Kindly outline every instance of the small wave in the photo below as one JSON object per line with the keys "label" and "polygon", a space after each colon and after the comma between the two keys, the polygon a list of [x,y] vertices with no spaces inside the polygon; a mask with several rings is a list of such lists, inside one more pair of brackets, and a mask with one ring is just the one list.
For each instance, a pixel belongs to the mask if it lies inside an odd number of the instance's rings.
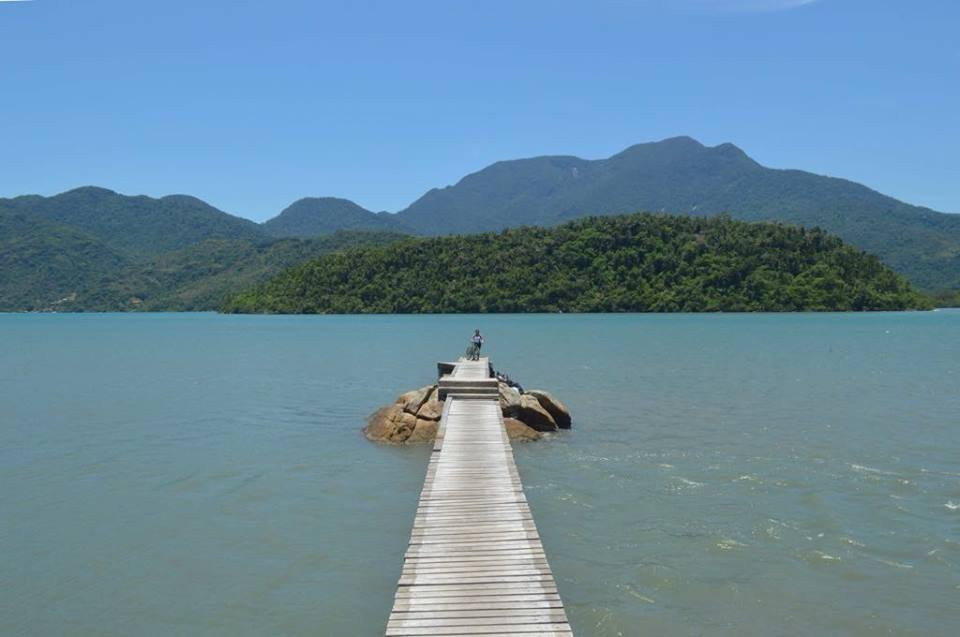
{"label": "small wave", "polygon": [[821,551],[814,551],[812,555],[820,561],[829,562],[841,561],[841,558],[838,556],[831,555]]}
{"label": "small wave", "polygon": [[797,525],[773,518],[768,518],[767,520],[772,523],[780,526],[786,528],[797,531],[801,530]]}
{"label": "small wave", "polygon": [[716,547],[722,550],[731,550],[735,548],[744,547],[749,546],[745,544],[728,538],[724,538],[716,543]]}
{"label": "small wave", "polygon": [[634,597],[650,604],[656,604],[655,600],[648,597],[639,593],[631,588],[628,588],[628,592]]}
{"label": "small wave", "polygon": [[698,482],[681,477],[677,477],[677,479],[686,485],[693,487],[700,487],[704,486],[704,483]]}
{"label": "small wave", "polygon": [[863,465],[855,464],[851,464],[849,465],[852,470],[863,473],[869,473],[881,475],[896,475],[895,473]]}
{"label": "small wave", "polygon": [[746,481],[749,482],[761,482],[760,479],[754,476],[748,474],[746,475],[742,475],[732,481],[736,482]]}
{"label": "small wave", "polygon": [[905,569],[913,569],[914,567],[913,565],[887,560],[879,558],[874,558],[879,562],[891,566],[898,568]]}
{"label": "small wave", "polygon": [[842,537],[842,541],[852,546],[863,548],[867,546],[860,542],[848,537]]}
{"label": "small wave", "polygon": [[960,504],[956,503],[952,501],[948,501],[948,502],[944,504],[944,507],[952,511],[960,510]]}

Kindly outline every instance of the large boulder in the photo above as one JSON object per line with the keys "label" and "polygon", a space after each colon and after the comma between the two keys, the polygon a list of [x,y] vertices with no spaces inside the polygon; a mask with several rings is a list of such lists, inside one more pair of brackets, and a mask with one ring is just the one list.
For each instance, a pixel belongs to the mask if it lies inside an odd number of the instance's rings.
{"label": "large boulder", "polygon": [[399,443],[405,442],[413,432],[417,423],[417,417],[405,412],[402,406],[398,404],[394,404],[382,408],[373,414],[368,420],[367,426],[363,430],[364,434],[368,439],[376,441]]}
{"label": "large boulder", "polygon": [[412,432],[405,442],[410,443],[415,443],[432,442],[435,440],[439,426],[439,422],[432,420],[424,420],[418,418]]}
{"label": "large boulder", "polygon": [[438,392],[435,388],[423,403],[416,413],[418,418],[426,420],[440,420],[443,410],[443,402],[440,401]]}
{"label": "large boulder", "polygon": [[529,390],[525,394],[535,397],[539,403],[553,418],[559,428],[570,429],[572,422],[570,412],[562,402],[547,391],[541,390]]}
{"label": "large boulder", "polygon": [[515,417],[524,423],[538,431],[544,432],[555,431],[558,429],[557,424],[551,415],[543,408],[535,397],[525,394],[521,395],[521,403]]}
{"label": "large boulder", "polygon": [[521,394],[516,388],[510,387],[501,381],[498,386],[500,406],[503,414],[509,416],[518,413],[521,406]]}
{"label": "large boulder", "polygon": [[513,441],[534,441],[542,438],[542,434],[529,426],[518,420],[513,418],[505,417],[504,422],[505,428],[509,439]]}
{"label": "large boulder", "polygon": [[410,391],[403,394],[397,398],[396,403],[402,406],[405,411],[411,414],[416,415],[422,406],[429,398],[432,392],[436,389],[437,385],[429,385],[419,389]]}

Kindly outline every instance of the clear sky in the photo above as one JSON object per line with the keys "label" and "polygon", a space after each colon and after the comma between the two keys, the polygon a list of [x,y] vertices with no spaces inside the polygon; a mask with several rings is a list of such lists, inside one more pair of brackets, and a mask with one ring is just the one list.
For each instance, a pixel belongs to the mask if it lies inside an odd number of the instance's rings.
{"label": "clear sky", "polygon": [[99,185],[129,194],[193,194],[228,212],[263,221],[300,196],[341,195],[373,210],[400,210],[431,187],[448,185],[496,160],[547,154],[602,158],[638,142],[688,134],[709,145],[732,141],[763,164],[851,178],[905,201],[960,213],[960,3],[955,0],[450,0],[423,1],[213,0],[0,0],[0,196],[55,193],[81,185]]}

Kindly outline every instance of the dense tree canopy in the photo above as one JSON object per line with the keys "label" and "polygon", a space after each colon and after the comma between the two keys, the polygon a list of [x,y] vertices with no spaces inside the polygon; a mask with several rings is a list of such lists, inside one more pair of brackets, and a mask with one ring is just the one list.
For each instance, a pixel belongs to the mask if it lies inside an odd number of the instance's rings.
{"label": "dense tree canopy", "polygon": [[353,249],[323,257],[291,269],[266,284],[233,297],[221,308],[226,312],[339,313],[529,312],[897,310],[928,307],[928,300],[911,289],[904,279],[872,257],[821,231],[768,223],[743,223],[723,217],[706,218],[645,214],[611,217],[591,217],[549,229],[521,228],[477,235],[403,240],[383,246]]}
{"label": "dense tree canopy", "polygon": [[67,226],[62,226],[25,216],[0,213],[0,311],[167,311],[216,310],[228,296],[270,279],[289,267],[333,251],[365,244],[382,244],[401,238],[399,234],[384,232],[344,231],[313,239],[290,239],[254,242],[236,239],[211,239],[178,250],[162,253],[145,260],[131,260],[91,235]]}
{"label": "dense tree canopy", "polygon": [[430,191],[396,216],[421,235],[482,232],[523,225],[549,226],[591,214],[621,214],[641,210],[707,216],[725,212],[742,221],[778,221],[812,228],[817,226],[878,257],[923,290],[960,289],[960,215],[940,213],[898,201],[854,182],[795,170],[781,170],[764,167],[731,143],[709,148],[690,138],[682,137],[633,146],[607,159],[589,160],[566,156],[550,156],[499,162],[465,177],[455,185]]}

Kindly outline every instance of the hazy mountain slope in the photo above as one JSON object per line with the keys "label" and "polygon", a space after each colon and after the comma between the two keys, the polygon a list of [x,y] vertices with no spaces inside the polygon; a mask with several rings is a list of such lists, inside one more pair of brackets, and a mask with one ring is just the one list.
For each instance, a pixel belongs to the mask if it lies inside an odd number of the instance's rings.
{"label": "hazy mountain slope", "polygon": [[254,222],[229,215],[191,196],[173,195],[158,199],[144,196],[125,196],[103,188],[83,187],[49,197],[32,195],[0,200],[0,211],[16,212],[78,229],[98,238],[113,248],[135,258],[139,258],[183,247],[210,239],[240,239],[254,241],[266,238],[266,233]]}
{"label": "hazy mountain slope", "polygon": [[263,230],[276,237],[313,237],[332,233],[341,230],[384,230],[403,231],[402,225],[394,215],[387,213],[375,213],[365,209],[349,200],[331,197],[312,197],[298,200],[286,208],[277,216],[262,224]]}
{"label": "hazy mountain slope", "polygon": [[795,170],[773,170],[760,165],[731,143],[708,148],[687,137],[633,146],[607,159],[590,161],[568,156],[542,157],[500,162],[467,176],[453,186],[430,191],[397,215],[402,223],[423,234],[469,233],[521,225],[550,225],[587,214],[615,214],[642,209],[701,215],[729,212],[734,218],[746,220],[780,220],[808,227],[819,226],[876,255],[924,288],[960,287],[960,217],[902,203],[856,183]]}
{"label": "hazy mountain slope", "polygon": [[94,236],[72,228],[40,220],[26,215],[0,212],[0,311],[44,310],[59,309],[80,290],[98,286],[127,264],[126,258]]}
{"label": "hazy mountain slope", "polygon": [[75,309],[105,311],[147,310],[160,311],[195,311],[216,309],[227,296],[265,281],[289,267],[334,251],[362,245],[382,245],[405,236],[395,233],[355,231],[342,231],[315,239],[282,239],[268,243],[237,240],[210,240],[181,249],[159,255],[146,262],[132,263],[86,289],[81,289],[74,300],[62,306],[67,310]]}

